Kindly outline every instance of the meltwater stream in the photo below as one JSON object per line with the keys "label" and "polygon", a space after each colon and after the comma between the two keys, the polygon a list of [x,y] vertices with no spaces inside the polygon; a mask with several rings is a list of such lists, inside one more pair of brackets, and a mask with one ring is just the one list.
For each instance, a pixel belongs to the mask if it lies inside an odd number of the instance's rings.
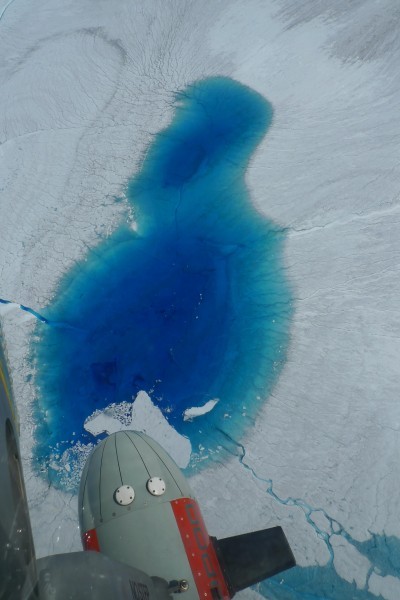
{"label": "meltwater stream", "polygon": [[[54,302],[40,312],[49,323],[38,323],[33,349],[37,391],[35,465],[57,486],[73,488],[78,450],[98,440],[83,429],[84,420],[92,413],[113,403],[129,402],[144,389],[178,432],[188,437],[193,447],[192,466],[217,455],[226,440],[221,430],[238,439],[255,416],[277,378],[285,358],[291,312],[291,293],[282,262],[283,232],[254,207],[245,184],[245,175],[249,160],[272,122],[272,106],[260,95],[231,79],[216,77],[194,83],[176,95],[176,113],[169,127],[154,137],[139,173],[128,183],[127,196],[134,212],[135,227],[124,224],[62,279]],[[209,414],[185,421],[184,410],[202,405],[211,400],[219,400]],[[61,322],[69,327],[51,327]]]}

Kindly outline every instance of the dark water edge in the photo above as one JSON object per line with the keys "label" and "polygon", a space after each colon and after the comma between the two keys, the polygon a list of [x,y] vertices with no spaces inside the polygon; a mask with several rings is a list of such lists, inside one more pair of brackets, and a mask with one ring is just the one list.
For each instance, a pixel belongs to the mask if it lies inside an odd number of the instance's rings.
{"label": "dark water edge", "polygon": [[[171,124],[154,138],[138,174],[128,183],[127,194],[137,226],[136,231],[124,223],[62,278],[53,303],[40,312],[49,323],[38,323],[32,353],[37,391],[34,460],[37,468],[55,485],[68,489],[75,486],[74,448],[98,441],[82,428],[88,415],[113,403],[129,401],[141,390],[146,390],[173,427],[191,440],[193,451],[191,468],[222,457],[231,451],[230,439],[239,439],[250,426],[277,380],[286,357],[293,298],[283,262],[284,232],[255,209],[243,179],[251,156],[272,123],[272,107],[262,96],[233,80],[219,77],[199,81],[176,94],[176,112]],[[184,410],[216,398],[220,401],[210,413],[188,422],[183,419]],[[69,453],[68,470],[57,465],[65,452]]]}

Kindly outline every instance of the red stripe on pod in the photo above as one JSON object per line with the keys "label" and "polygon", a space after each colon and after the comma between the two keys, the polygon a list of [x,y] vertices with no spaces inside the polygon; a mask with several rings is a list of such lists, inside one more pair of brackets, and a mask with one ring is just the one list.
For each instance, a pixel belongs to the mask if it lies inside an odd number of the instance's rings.
{"label": "red stripe on pod", "polygon": [[182,498],[171,501],[172,508],[196,585],[200,600],[213,600],[213,598],[219,598],[222,600],[228,600],[231,598],[212,542],[208,534],[198,505],[195,500],[187,498]]}
{"label": "red stripe on pod", "polygon": [[88,550],[100,552],[100,548],[96,530],[92,529],[84,533],[82,541],[83,542],[83,546],[85,551],[90,551]]}

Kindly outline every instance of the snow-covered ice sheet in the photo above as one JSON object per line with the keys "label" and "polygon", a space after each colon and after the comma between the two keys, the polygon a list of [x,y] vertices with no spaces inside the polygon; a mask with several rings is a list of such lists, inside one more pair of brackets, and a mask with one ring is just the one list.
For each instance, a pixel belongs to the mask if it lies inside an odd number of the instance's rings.
{"label": "snow-covered ice sheet", "polygon": [[[210,533],[223,536],[280,523],[284,527],[299,564],[306,569],[326,567],[326,578],[337,575],[337,585],[348,582],[354,598],[398,598],[399,573],[365,546],[370,541],[400,538],[398,511],[400,491],[397,469],[400,446],[399,361],[399,138],[399,11],[396,2],[367,0],[348,3],[243,0],[163,1],[107,3],[16,0],[0,5],[0,265],[1,297],[16,304],[2,305],[1,316],[22,425],[22,449],[38,555],[79,548],[75,498],[49,487],[30,470],[34,373],[27,357],[35,316],[20,310],[19,304],[38,312],[51,300],[61,275],[123,220],[135,223],[122,193],[127,180],[136,171],[153,135],[167,125],[173,114],[172,94],[198,78],[226,74],[261,93],[274,105],[275,121],[247,171],[247,182],[258,209],[287,230],[286,267],[296,295],[288,361],[279,380],[246,438],[226,441],[230,452],[221,463],[192,477],[191,483],[201,502]],[[283,588],[258,591],[275,597],[302,598]],[[387,555],[397,559],[395,544]],[[323,597],[339,598],[332,590]]]}

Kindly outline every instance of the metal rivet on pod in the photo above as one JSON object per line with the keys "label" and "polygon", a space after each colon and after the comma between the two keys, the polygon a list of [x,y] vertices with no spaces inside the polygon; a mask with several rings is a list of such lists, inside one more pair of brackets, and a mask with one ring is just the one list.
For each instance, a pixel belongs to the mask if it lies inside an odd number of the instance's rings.
{"label": "metal rivet on pod", "polygon": [[117,488],[114,494],[114,499],[116,503],[122,506],[126,506],[131,504],[135,497],[135,493],[133,487],[129,485],[124,485],[118,488]]}
{"label": "metal rivet on pod", "polygon": [[147,482],[147,489],[149,493],[155,496],[160,496],[164,494],[166,489],[166,485],[164,480],[162,478],[158,477],[151,477]]}

